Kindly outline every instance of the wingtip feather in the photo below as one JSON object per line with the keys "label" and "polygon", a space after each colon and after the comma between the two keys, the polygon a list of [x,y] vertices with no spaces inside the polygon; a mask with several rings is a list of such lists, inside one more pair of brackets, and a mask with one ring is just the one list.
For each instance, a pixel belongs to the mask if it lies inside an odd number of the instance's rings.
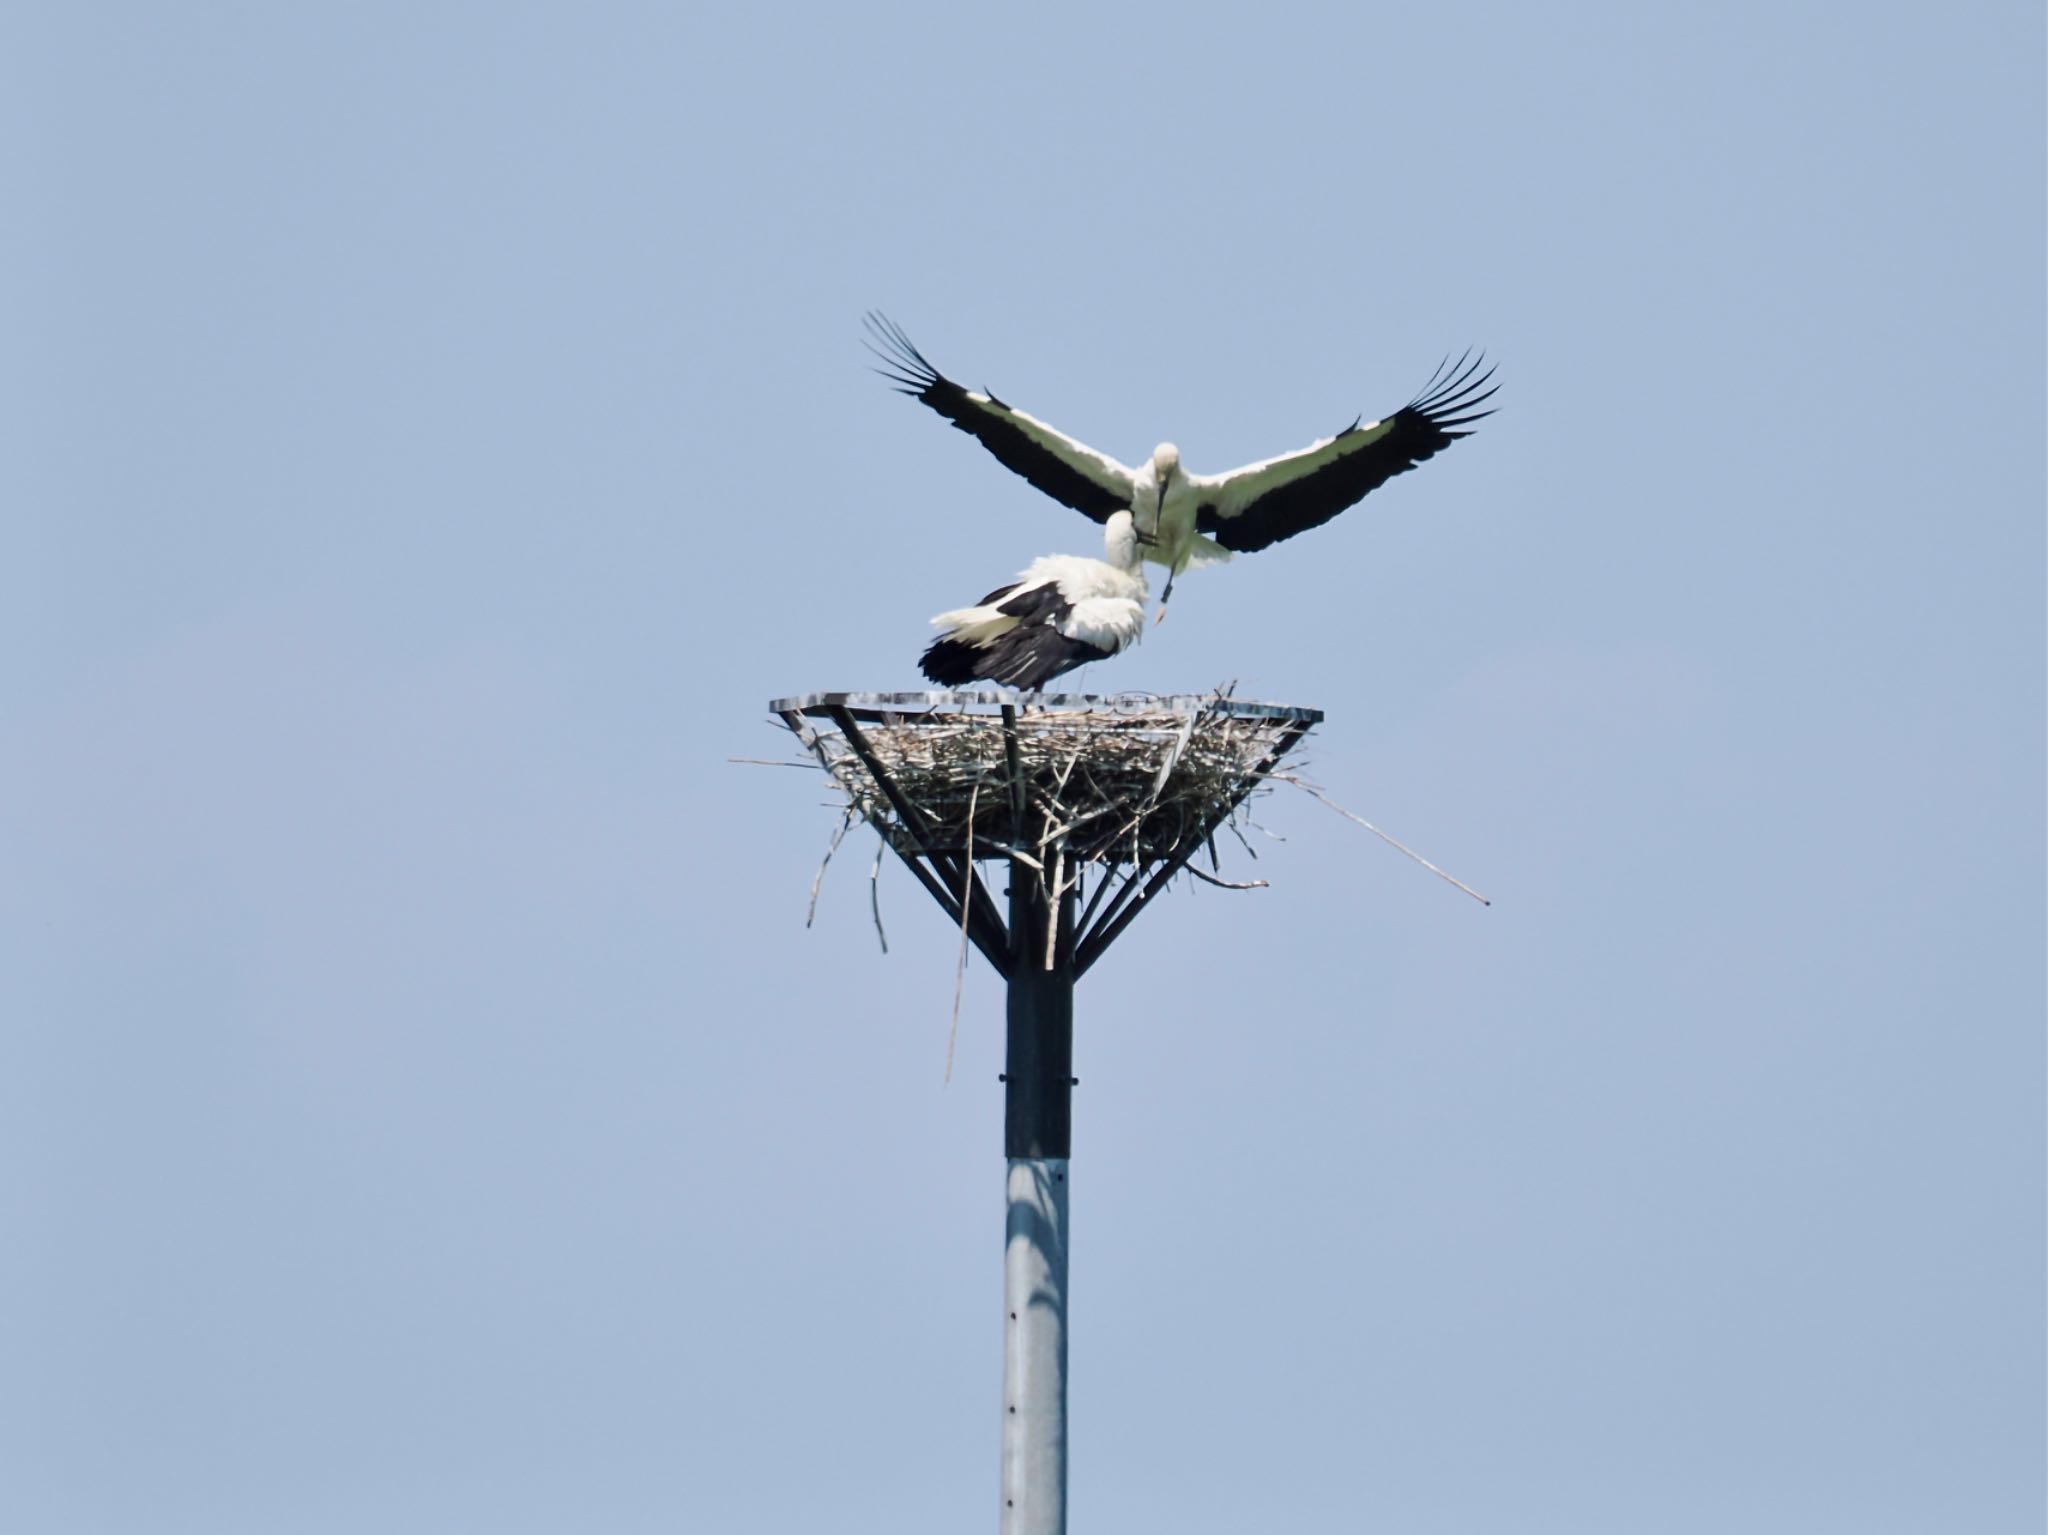
{"label": "wingtip feather", "polygon": [[879,310],[870,310],[862,318],[870,337],[862,343],[886,365],[879,372],[910,394],[920,395],[944,381],[943,376],[922,354],[902,329]]}

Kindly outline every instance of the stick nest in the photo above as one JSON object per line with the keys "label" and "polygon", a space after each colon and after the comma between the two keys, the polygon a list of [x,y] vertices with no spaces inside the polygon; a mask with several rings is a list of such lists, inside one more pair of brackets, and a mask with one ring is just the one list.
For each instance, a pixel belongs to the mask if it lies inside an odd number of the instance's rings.
{"label": "stick nest", "polygon": [[[1080,707],[1017,703],[1011,730],[1001,712],[939,706],[919,712],[870,711],[857,728],[878,765],[925,823],[923,840],[932,851],[995,858],[1061,845],[1068,862],[1142,865],[1163,860],[1214,835],[1279,766],[1307,727],[1297,711],[1275,713],[1237,704],[1221,691],[1204,699],[1166,701],[1144,697],[1076,700]],[[814,729],[798,732],[847,798],[849,809],[901,846],[918,840],[852,741],[813,714]]]}

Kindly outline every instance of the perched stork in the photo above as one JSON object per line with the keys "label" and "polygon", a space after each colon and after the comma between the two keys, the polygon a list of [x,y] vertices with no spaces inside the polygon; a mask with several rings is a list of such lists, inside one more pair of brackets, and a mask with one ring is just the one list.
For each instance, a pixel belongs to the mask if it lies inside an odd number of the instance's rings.
{"label": "perched stork", "polygon": [[1037,558],[1013,583],[989,593],[974,606],[941,614],[931,621],[947,631],[925,651],[920,667],[931,682],[956,687],[983,678],[1030,692],[1073,668],[1118,654],[1141,639],[1147,591],[1134,521],[1126,510],[1110,514],[1105,525],[1106,561],[1062,555]]}
{"label": "perched stork", "polygon": [[1470,353],[1439,368],[1415,399],[1384,420],[1354,424],[1304,449],[1214,476],[1186,472],[1173,443],[1158,444],[1147,463],[1131,469],[987,393],[975,393],[948,379],[929,363],[900,328],[876,311],[865,320],[885,378],[979,440],[999,461],[1050,496],[1102,523],[1122,509],[1132,512],[1144,558],[1168,568],[1159,617],[1180,572],[1226,561],[1235,553],[1256,551],[1326,522],[1393,477],[1430,458],[1493,412],[1476,408],[1493,396],[1492,370]]}

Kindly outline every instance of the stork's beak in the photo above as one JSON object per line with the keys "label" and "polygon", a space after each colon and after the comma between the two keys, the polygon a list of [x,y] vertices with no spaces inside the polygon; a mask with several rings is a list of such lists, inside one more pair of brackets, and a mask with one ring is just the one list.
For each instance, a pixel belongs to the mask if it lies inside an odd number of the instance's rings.
{"label": "stork's beak", "polygon": [[1162,528],[1163,518],[1163,504],[1166,491],[1166,480],[1161,480],[1158,487],[1157,498],[1155,506],[1154,533],[1155,541]]}

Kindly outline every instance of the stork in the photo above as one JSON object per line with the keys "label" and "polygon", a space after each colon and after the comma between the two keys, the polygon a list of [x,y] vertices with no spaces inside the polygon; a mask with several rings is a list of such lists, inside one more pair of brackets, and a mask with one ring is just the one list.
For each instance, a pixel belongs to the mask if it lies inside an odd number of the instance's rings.
{"label": "stork", "polygon": [[1110,514],[1103,530],[1107,561],[1068,555],[1039,557],[1012,583],[989,593],[977,605],[937,615],[931,623],[946,630],[924,653],[920,667],[935,684],[957,687],[982,678],[1030,691],[1079,666],[1120,653],[1141,639],[1147,593],[1134,520],[1126,510]]}
{"label": "stork", "polygon": [[1213,476],[1185,471],[1173,443],[1161,442],[1142,466],[1130,468],[987,393],[970,391],[939,373],[900,328],[877,311],[864,317],[884,378],[979,440],[999,461],[1045,493],[1101,523],[1125,509],[1132,513],[1143,558],[1169,569],[1158,616],[1162,620],[1175,580],[1181,572],[1227,561],[1236,553],[1257,551],[1328,521],[1397,474],[1405,472],[1465,435],[1492,410],[1477,409],[1496,392],[1482,354],[1444,362],[1411,402],[1385,419],[1365,424],[1362,419],[1306,448]]}

